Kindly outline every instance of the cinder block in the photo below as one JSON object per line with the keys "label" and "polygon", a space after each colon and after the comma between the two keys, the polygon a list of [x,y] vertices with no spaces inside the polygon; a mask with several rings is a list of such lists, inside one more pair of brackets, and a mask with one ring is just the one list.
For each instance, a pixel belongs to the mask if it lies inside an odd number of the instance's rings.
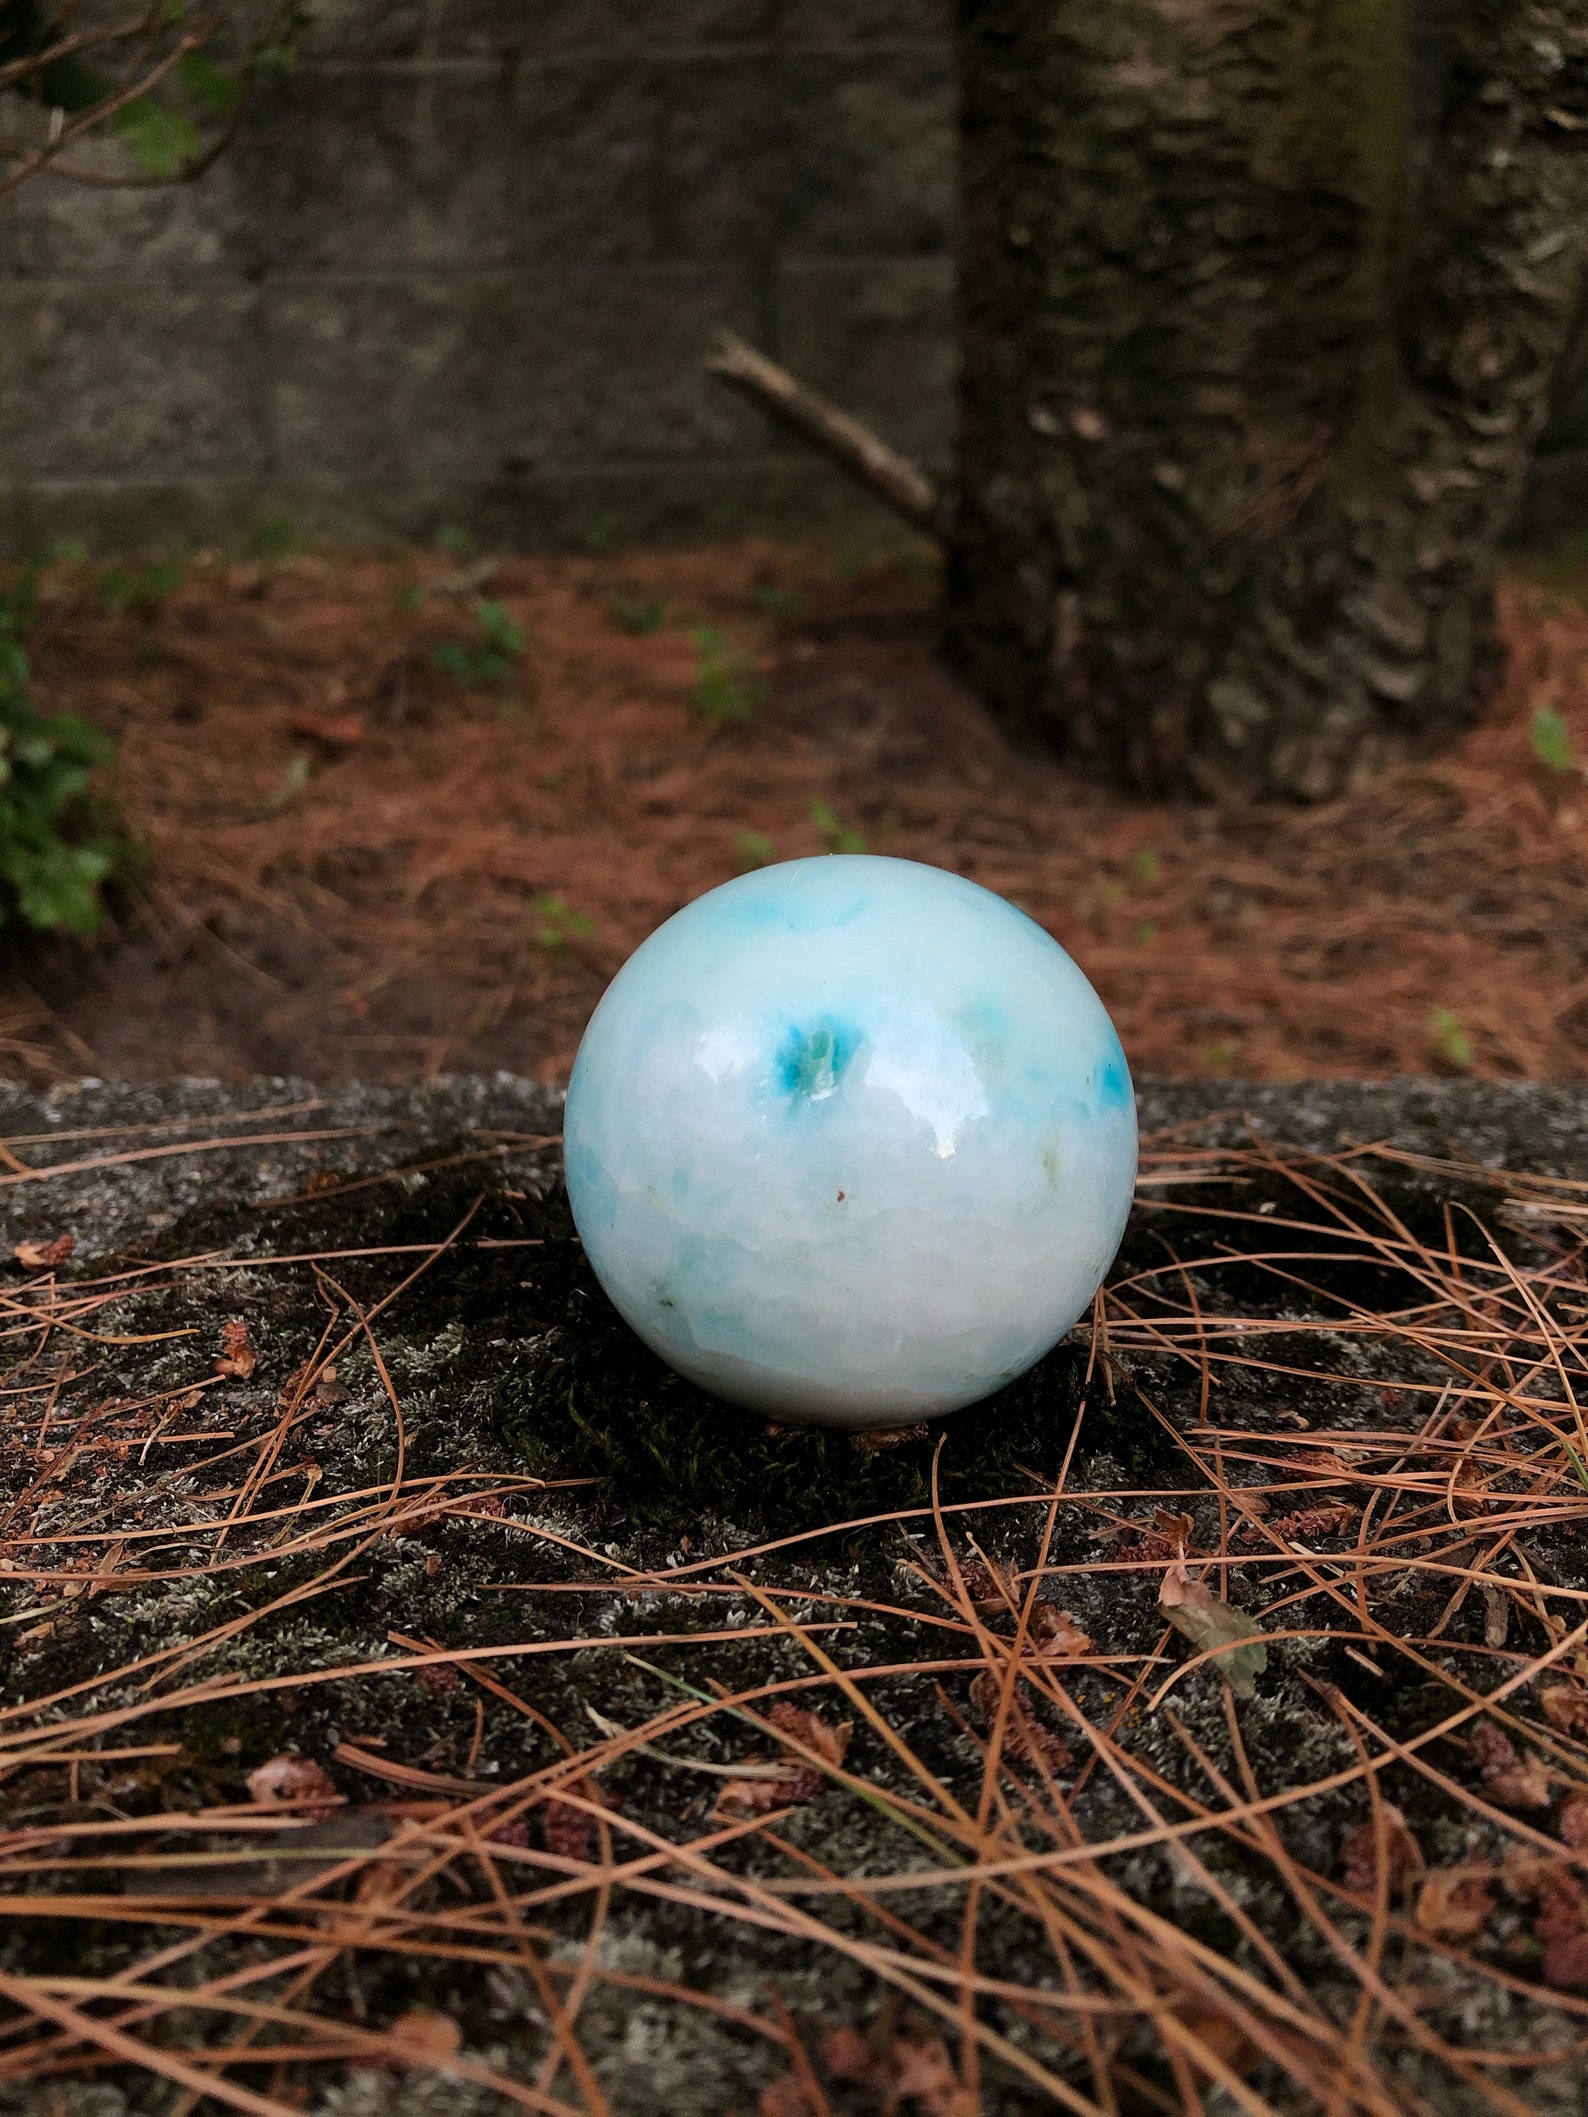
{"label": "cinder block", "polygon": [[798,377],[874,429],[882,438],[935,471],[950,462],[953,448],[957,354],[954,333],[954,272],[948,259],[922,259],[863,265],[831,264],[786,266],[777,281],[778,355]]}
{"label": "cinder block", "polygon": [[252,292],[149,283],[18,282],[0,289],[0,479],[238,476],[258,472],[266,457],[265,392]]}
{"label": "cinder block", "polygon": [[788,44],[862,44],[868,42],[938,42],[947,50],[953,35],[953,0],[779,0],[776,26],[779,37]]}
{"label": "cinder block", "polygon": [[585,264],[629,259],[649,260],[655,252],[654,202],[657,146],[662,120],[660,84],[653,69],[641,61],[611,56],[596,61],[580,58],[524,64],[515,83],[513,122],[515,153],[514,202],[523,255],[531,262],[563,258]]}
{"label": "cinder block", "polygon": [[257,267],[269,270],[379,270],[407,264],[422,268],[505,265],[514,255],[517,233],[510,207],[510,101],[507,77],[500,68],[481,67],[403,72],[304,71],[262,105],[234,149],[239,180],[249,201]]}
{"label": "cinder block", "polygon": [[694,58],[656,64],[664,130],[657,200],[660,255],[697,259],[762,256],[932,255],[946,247],[953,209],[953,96],[947,61],[931,52]]}
{"label": "cinder block", "polygon": [[325,59],[354,64],[463,58],[496,59],[513,55],[532,37],[540,0],[412,0],[316,0],[299,49],[307,63]]}
{"label": "cinder block", "polygon": [[660,462],[746,451],[763,445],[761,422],[703,372],[702,356],[713,325],[751,328],[750,291],[727,274],[590,271],[277,286],[267,295],[281,473],[445,481],[525,477],[542,468],[636,456]]}
{"label": "cinder block", "polygon": [[772,31],[777,11],[777,0],[530,0],[526,50],[532,54],[603,50],[650,51],[664,44],[736,42],[763,38]]}
{"label": "cinder block", "polygon": [[[237,164],[225,155],[197,181],[150,188],[114,189],[85,185],[44,172],[24,182],[0,207],[11,227],[7,270],[28,277],[235,277],[248,259],[247,204],[240,192]],[[134,167],[117,143],[99,139],[73,150],[73,164],[107,175],[129,175]]]}

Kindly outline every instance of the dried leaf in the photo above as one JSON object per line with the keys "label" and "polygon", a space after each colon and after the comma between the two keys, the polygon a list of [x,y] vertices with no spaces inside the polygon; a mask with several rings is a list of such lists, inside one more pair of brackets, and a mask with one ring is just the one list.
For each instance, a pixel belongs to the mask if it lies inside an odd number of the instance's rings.
{"label": "dried leaf", "polygon": [[1550,1799],[1548,1771],[1536,1756],[1522,1757],[1508,1737],[1495,1724],[1484,1721],[1475,1726],[1470,1747],[1479,1768],[1486,1792],[1500,1805],[1515,1809],[1548,1806]]}
{"label": "dried leaf", "polygon": [[1546,1689],[1540,1695],[1540,1702],[1546,1718],[1554,1728],[1563,1733],[1588,1737],[1588,1692],[1569,1685],[1556,1685]]}
{"label": "dried leaf", "polygon": [[[1075,1769],[1074,1753],[1064,1738],[1040,1724],[1021,1706],[1017,1695],[1011,1702],[1003,1736],[1003,1758],[1009,1763],[1047,1771],[1055,1777],[1069,1776]],[[991,1669],[983,1669],[970,1684],[970,1703],[984,1722],[990,1725],[996,1720],[1001,1689],[1000,1679]]]}
{"label": "dried leaf", "polygon": [[1183,1552],[1190,1539],[1194,1525],[1193,1518],[1189,1513],[1170,1511],[1158,1506],[1154,1512],[1152,1527],[1155,1534]]}
{"label": "dried leaf", "polygon": [[1416,1921],[1419,1928],[1433,1937],[1451,1940],[1471,1940],[1481,1933],[1494,1906],[1490,1869],[1470,1867],[1432,1869],[1425,1877],[1417,1900]]}
{"label": "dried leaf", "polygon": [[1267,1667],[1266,1647],[1261,1642],[1261,1627],[1253,1618],[1218,1598],[1201,1582],[1190,1578],[1182,1561],[1177,1561],[1165,1572],[1158,1601],[1167,1619],[1200,1652],[1216,1652],[1216,1666],[1238,1698],[1255,1696],[1255,1677]]}
{"label": "dried leaf", "polygon": [[1505,1647],[1508,1634],[1511,1606],[1509,1595],[1495,1586],[1485,1585],[1482,1591],[1484,1611],[1484,1641],[1489,1648],[1498,1649]]}
{"label": "dried leaf", "polygon": [[833,2079],[881,2089],[886,2085],[885,2069],[877,2053],[863,2035],[853,2027],[846,2026],[830,2032],[822,2038],[819,2048],[824,2068]]}
{"label": "dried leaf", "polygon": [[757,2105],[758,2117],[822,2117],[820,2106],[813,2098],[808,2088],[797,2074],[791,2072],[770,2083],[762,2089]]}
{"label": "dried leaf", "polygon": [[773,1725],[834,1767],[842,1764],[851,1738],[853,1723],[846,1721],[833,1725],[826,1722],[816,1712],[800,1707],[789,1700],[777,1700],[771,1708],[769,1717]]}
{"label": "dried leaf", "polygon": [[[815,1798],[826,1786],[824,1775],[813,1765],[793,1760],[776,1778],[734,1779],[725,1784],[715,1806],[715,1813],[719,1820],[734,1820],[765,1814],[787,1806],[801,1805]],[[760,1765],[774,1760],[758,1756],[745,1761]]]}
{"label": "dried leaf", "polygon": [[[959,1568],[964,1594],[978,1614],[985,1616],[1011,1616],[1020,1606],[1022,1595],[1014,1576],[996,1563],[979,1557],[964,1560]],[[952,1597],[954,1591],[952,1576],[945,1576],[943,1584]]]}
{"label": "dried leaf", "polygon": [[1084,1655],[1090,1652],[1093,1643],[1089,1634],[1084,1631],[1071,1612],[1058,1609],[1044,1601],[1038,1601],[1032,1608],[1029,1624],[1029,1634],[1039,1654],[1046,1659]]}
{"label": "dried leaf", "polygon": [[301,713],[289,722],[289,730],[292,735],[318,744],[327,749],[338,750],[353,747],[363,740],[367,732],[365,721],[356,714],[332,715]]}
{"label": "dried leaf", "polygon": [[1167,1539],[1150,1531],[1143,1530],[1119,1545],[1116,1555],[1117,1559],[1129,1565],[1152,1565],[1179,1558],[1186,1555]]}
{"label": "dried leaf", "polygon": [[944,2040],[937,2034],[896,2039],[891,2055],[892,2096],[915,2098],[923,2117],[981,2117],[981,2101],[961,2084]]}
{"label": "dried leaf", "polygon": [[[552,1797],[546,1801],[540,1812],[542,1842],[547,1851],[560,1857],[583,1862],[592,1859],[596,1837],[596,1818],[569,1800]],[[592,1780],[587,1778],[575,1782],[569,1790],[595,1807],[613,1810],[618,1803]]]}
{"label": "dried leaf", "polygon": [[400,1902],[406,1894],[411,1878],[409,1869],[402,1861],[381,1859],[366,1863],[359,1872],[354,1897],[359,1904],[385,1905]]}
{"label": "dried leaf", "polygon": [[929,1438],[930,1428],[924,1421],[902,1426],[865,1428],[851,1434],[851,1448],[862,1454],[875,1454],[890,1450],[907,1442]]}
{"label": "dried leaf", "polygon": [[445,1663],[424,1663],[412,1671],[414,1683],[431,1695],[442,1695],[460,1690],[463,1681],[454,1667]]}
{"label": "dried leaf", "polygon": [[51,1240],[25,1240],[16,1244],[13,1253],[15,1260],[27,1270],[45,1270],[58,1268],[69,1260],[76,1247],[76,1237],[68,1232]]}
{"label": "dried leaf", "polygon": [[[1359,1894],[1370,1895],[1376,1891],[1380,1861],[1379,1836],[1372,1819],[1347,1832],[1341,1845],[1346,1887]],[[1424,1866],[1421,1851],[1400,1809],[1386,1802],[1383,1812],[1383,1856],[1391,1894],[1402,1886],[1408,1875]]]}
{"label": "dried leaf", "polygon": [[221,1333],[222,1351],[215,1364],[217,1375],[244,1380],[251,1376],[255,1368],[257,1356],[251,1344],[246,1323],[240,1319],[232,1318],[223,1324]]}
{"label": "dried leaf", "polygon": [[1540,1968],[1545,1982],[1561,1990],[1588,1990],[1588,1896],[1580,1882],[1564,1865],[1556,1864],[1541,1872],[1537,1881],[1538,1910],[1533,1929],[1544,1950]]}
{"label": "dried leaf", "polygon": [[[1240,2026],[1224,2014],[1194,2007],[1181,2012],[1180,2019],[1204,2048],[1234,2074],[1244,2077],[1255,2071],[1263,2056],[1259,2048]],[[1195,2071],[1204,2079],[1216,2078],[1211,2067],[1199,2063],[1193,2051],[1188,2056]]]}
{"label": "dried leaf", "polygon": [[1540,1968],[1544,1981],[1556,1989],[1575,1991],[1588,1991],[1588,1932],[1579,1930],[1546,1942]]}
{"label": "dried leaf", "polygon": [[1301,1510],[1273,1520],[1270,1527],[1273,1534],[1288,1542],[1295,1541],[1307,1542],[1323,1537],[1341,1535],[1351,1528],[1358,1518],[1358,1509],[1346,1503]]}
{"label": "dried leaf", "polygon": [[261,1805],[323,1809],[341,1801],[335,1785],[318,1763],[298,1755],[282,1754],[267,1760],[249,1775],[247,1785],[252,1801]]}
{"label": "dried leaf", "polygon": [[1588,1849],[1588,1792],[1574,1792],[1567,1795],[1561,1804],[1557,1817],[1557,1831],[1564,1843],[1576,1850]]}
{"label": "dried leaf", "polygon": [[408,2010],[394,2020],[387,2033],[392,2042],[400,2046],[403,2054],[418,2063],[437,2063],[452,2057],[461,2049],[463,2039],[460,2027],[450,2016],[430,2009],[417,2008]]}

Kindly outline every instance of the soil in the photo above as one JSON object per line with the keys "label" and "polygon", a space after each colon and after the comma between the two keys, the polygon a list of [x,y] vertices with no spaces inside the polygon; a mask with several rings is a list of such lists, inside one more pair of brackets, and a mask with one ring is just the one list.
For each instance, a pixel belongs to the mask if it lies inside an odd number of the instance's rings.
{"label": "soil", "polygon": [[552,1079],[565,1074],[589,1008],[622,958],[677,906],[751,862],[861,846],[954,867],[1021,903],[1073,952],[1106,999],[1139,1072],[1248,1080],[1456,1072],[1515,1079],[1581,1079],[1588,1019],[1588,801],[1576,762],[1540,763],[1529,735],[1542,707],[1588,755],[1588,568],[1566,565],[1503,586],[1510,675],[1484,721],[1450,754],[1396,771],[1353,799],[1309,811],[1142,806],[1080,781],[1053,757],[1015,753],[936,656],[936,563],[924,547],[860,553],[750,541],[680,553],[477,559],[454,552],[336,552],[108,575],[79,561],[47,571],[33,646],[41,702],[86,713],[121,745],[112,791],[143,851],[141,872],[93,949],[46,947],[11,962],[0,985],[0,1065],[12,1078],[303,1075],[326,1082],[501,1069]]}

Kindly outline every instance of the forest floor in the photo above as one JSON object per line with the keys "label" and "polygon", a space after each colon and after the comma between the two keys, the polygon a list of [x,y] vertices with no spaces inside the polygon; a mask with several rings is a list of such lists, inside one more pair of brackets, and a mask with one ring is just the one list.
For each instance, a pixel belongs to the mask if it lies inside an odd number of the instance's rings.
{"label": "forest floor", "polygon": [[[411,1078],[500,1068],[547,1079],[565,1074],[590,1006],[625,954],[689,897],[764,859],[862,847],[948,865],[1015,899],[1070,949],[1102,993],[1138,1072],[1247,1080],[1456,1072],[1519,1080],[1582,1078],[1588,1010],[1588,794],[1573,756],[1588,755],[1588,567],[1511,577],[1502,594],[1510,673],[1485,722],[1449,755],[1394,772],[1358,797],[1304,812],[1144,806],[1079,782],[1052,760],[1015,753],[934,656],[935,566],[921,547],[877,556],[747,541],[678,553],[484,559],[454,552],[355,551],[126,570],[66,561],[45,573],[32,645],[40,703],[87,714],[121,746],[113,793],[143,850],[142,872],[92,951],[44,949],[0,981],[0,1070],[17,1079],[292,1073],[320,1080]],[[1540,710],[1556,716],[1553,766],[1531,739]]]}

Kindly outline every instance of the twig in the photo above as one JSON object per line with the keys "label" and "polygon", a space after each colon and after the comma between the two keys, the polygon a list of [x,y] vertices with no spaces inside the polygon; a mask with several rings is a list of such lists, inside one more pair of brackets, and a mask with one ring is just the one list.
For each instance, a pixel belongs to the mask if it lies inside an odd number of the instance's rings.
{"label": "twig", "polygon": [[786,370],[732,334],[723,331],[706,363],[707,372],[737,391],[787,431],[811,445],[913,527],[938,540],[947,541],[953,520],[950,508],[923,472],[849,415],[801,384]]}

